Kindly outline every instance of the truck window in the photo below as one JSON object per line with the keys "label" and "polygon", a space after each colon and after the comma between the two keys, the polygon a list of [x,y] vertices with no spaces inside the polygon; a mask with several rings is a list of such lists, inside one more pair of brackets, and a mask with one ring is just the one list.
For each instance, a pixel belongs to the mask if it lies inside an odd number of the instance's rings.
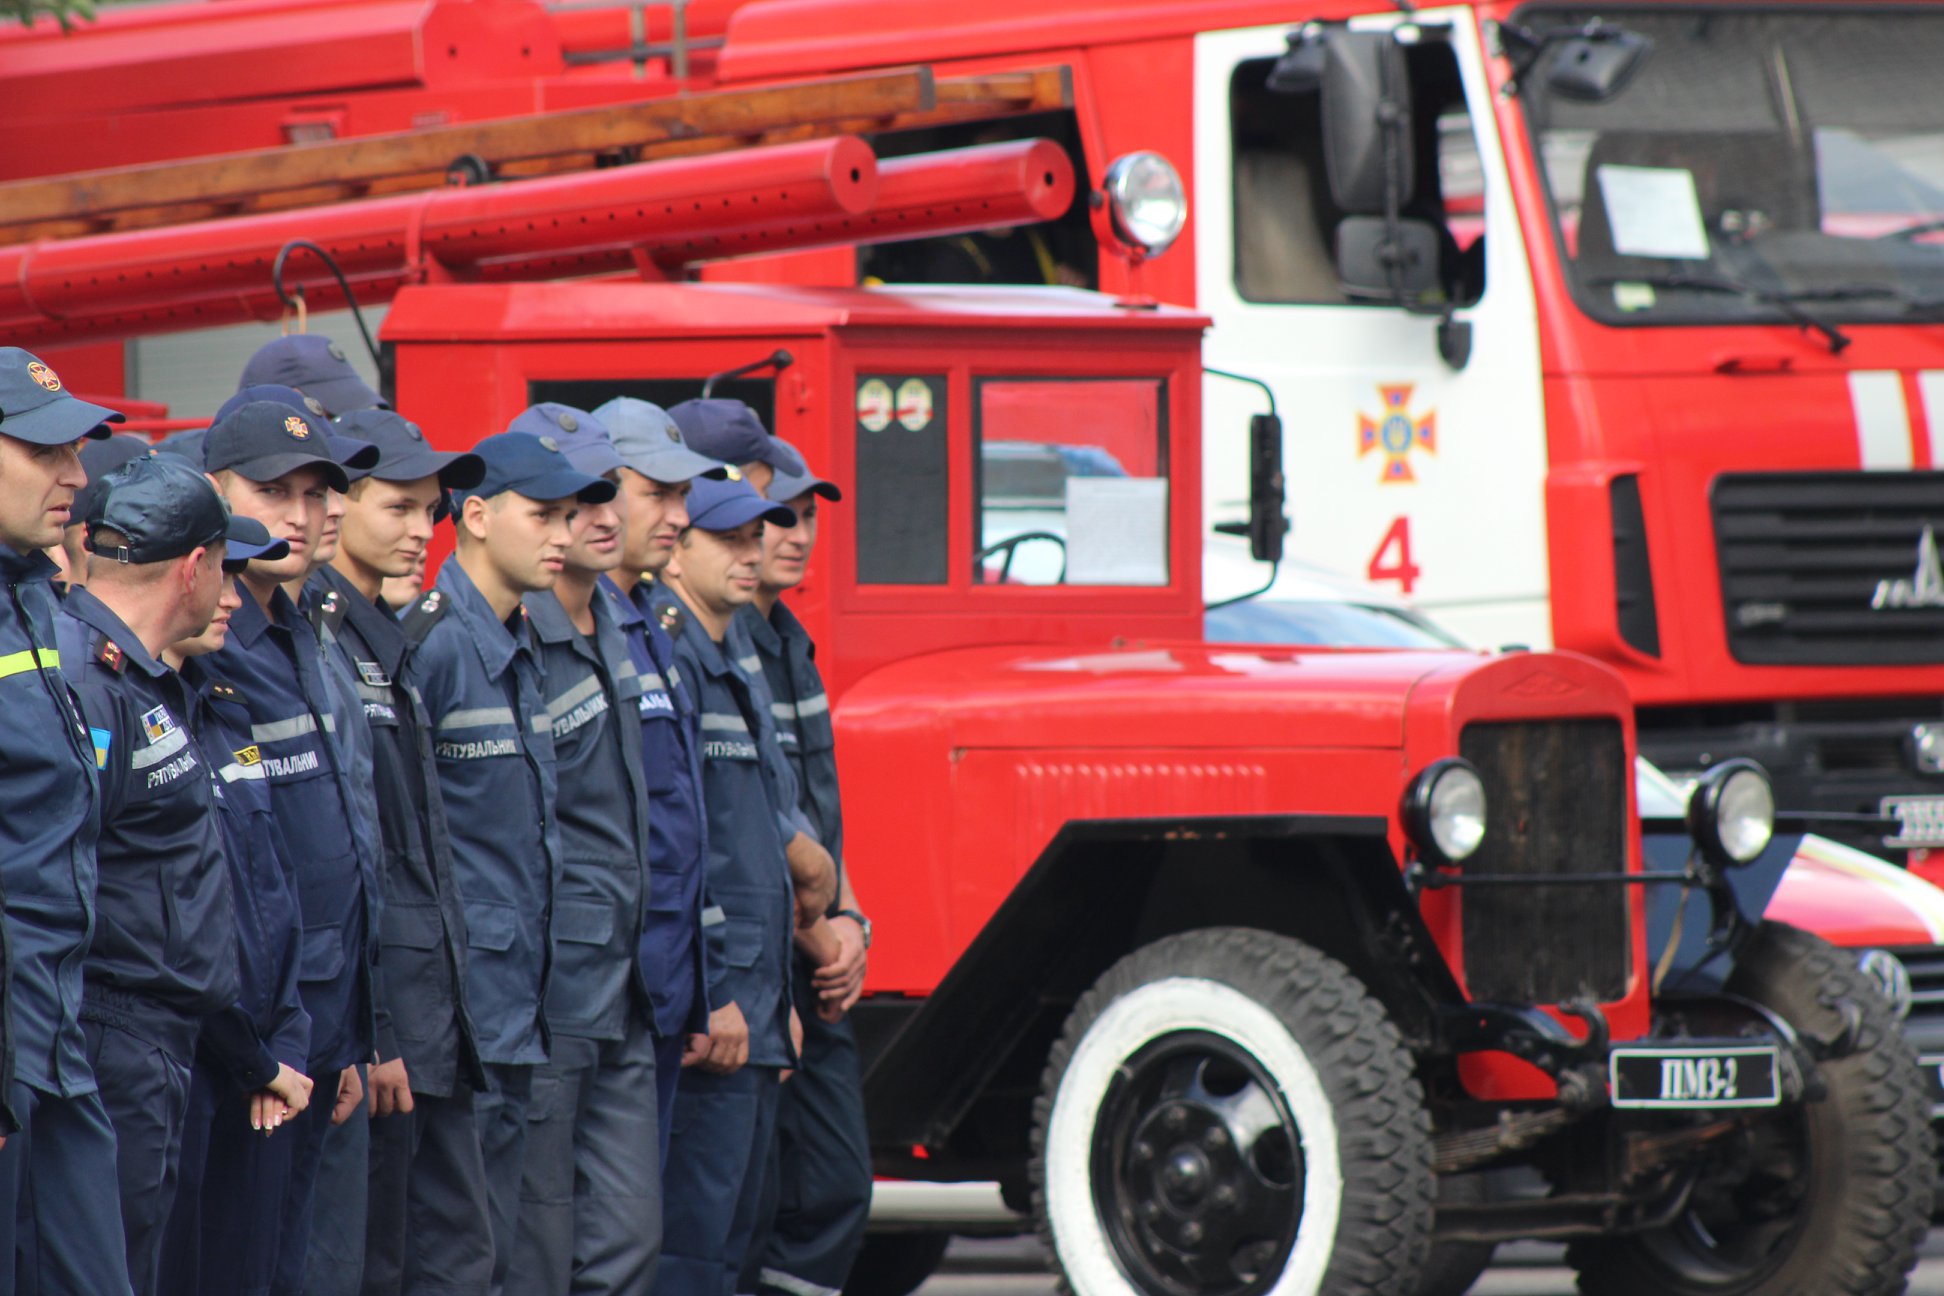
{"label": "truck window", "polygon": [[1169,580],[1168,545],[1169,492],[1166,433],[1166,383],[1159,379],[991,379],[975,382],[975,437],[978,468],[974,584],[1164,586]]}
{"label": "truck window", "polygon": [[[1324,160],[1320,94],[1272,91],[1267,84],[1275,59],[1252,59],[1238,65],[1230,81],[1235,286],[1242,299],[1265,304],[1353,304],[1341,290],[1333,255],[1336,227],[1345,214],[1332,201]],[[1447,292],[1458,305],[1477,301],[1484,289],[1484,187],[1478,149],[1455,57],[1444,41],[1431,39],[1406,48],[1419,167],[1414,200],[1403,209],[1404,216],[1428,220],[1445,231],[1444,275]]]}
{"label": "truck window", "polygon": [[[1628,13],[1624,25],[1653,41],[1652,52],[1620,91],[1599,103],[1569,99],[1532,77],[1525,98],[1559,242],[1568,259],[1575,296],[1590,315],[1617,324],[1697,324],[1785,318],[1789,302],[1829,320],[1900,321],[1944,311],[1944,86],[1934,72],[1944,54],[1944,18],[1917,9],[1855,8]],[[1592,10],[1549,8],[1521,13],[1520,20],[1539,28],[1586,21]]]}
{"label": "truck window", "polygon": [[943,374],[858,374],[855,397],[857,580],[862,585],[943,585],[948,579],[949,457],[947,435],[947,379]]}

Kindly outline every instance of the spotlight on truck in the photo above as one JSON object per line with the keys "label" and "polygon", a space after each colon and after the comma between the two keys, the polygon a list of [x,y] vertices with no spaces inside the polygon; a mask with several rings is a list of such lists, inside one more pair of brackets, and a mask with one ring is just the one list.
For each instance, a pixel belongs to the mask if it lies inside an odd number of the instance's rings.
{"label": "spotlight on truck", "polygon": [[1703,855],[1718,864],[1736,866],[1751,864],[1768,847],[1775,827],[1775,803],[1771,782],[1765,770],[1753,760],[1735,759],[1713,766],[1700,779],[1690,796],[1687,813],[1688,828]]}
{"label": "spotlight on truck", "polygon": [[1403,808],[1404,828],[1411,841],[1426,858],[1437,864],[1456,864],[1474,855],[1484,839],[1487,823],[1485,790],[1478,771],[1466,760],[1448,757],[1428,765],[1412,782],[1405,795]]}
{"label": "spotlight on truck", "polygon": [[1184,229],[1187,212],[1186,188],[1174,166],[1162,155],[1149,151],[1137,151],[1118,158],[1107,168],[1102,189],[1113,234],[1136,259],[1146,259],[1164,252]]}

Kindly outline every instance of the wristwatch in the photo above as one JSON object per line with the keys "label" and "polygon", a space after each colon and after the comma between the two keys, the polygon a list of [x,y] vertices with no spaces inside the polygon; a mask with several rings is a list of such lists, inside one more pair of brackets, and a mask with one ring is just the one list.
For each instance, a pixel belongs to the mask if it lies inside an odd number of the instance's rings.
{"label": "wristwatch", "polygon": [[861,912],[853,908],[845,908],[837,911],[833,916],[849,918],[858,924],[862,933],[864,948],[868,951],[871,945],[873,928],[870,919]]}

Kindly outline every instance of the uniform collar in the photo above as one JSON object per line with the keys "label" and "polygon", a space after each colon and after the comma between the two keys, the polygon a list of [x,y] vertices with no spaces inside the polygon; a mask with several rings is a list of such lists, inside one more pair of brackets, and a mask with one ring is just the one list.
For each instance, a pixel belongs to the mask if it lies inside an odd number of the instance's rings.
{"label": "uniform collar", "polygon": [[0,580],[10,585],[33,581],[50,581],[59,574],[59,567],[37,549],[24,555],[5,545],[0,543]]}
{"label": "uniform collar", "polygon": [[[522,600],[534,637],[541,642],[549,644],[574,643],[584,638],[573,622],[568,612],[552,590],[528,593]],[[598,596],[592,603],[598,633],[600,616]]]}
{"label": "uniform collar", "polygon": [[334,567],[327,565],[316,574],[323,588],[339,595],[346,605],[345,618],[365,648],[379,658],[379,664],[395,677],[407,646],[404,630],[398,621],[361,593],[353,583]]}
{"label": "uniform collar", "polygon": [[240,576],[235,579],[242,603],[232,615],[228,639],[247,649],[253,647],[272,627],[286,629],[298,616],[297,608],[280,585],[274,592],[267,612]]}
{"label": "uniform collar", "polygon": [[451,614],[458,616],[470,631],[470,638],[491,678],[498,679],[521,651],[529,646],[525,616],[516,611],[515,620],[521,628],[517,635],[495,616],[493,609],[454,557],[442,564],[434,587],[446,593]]}
{"label": "uniform collar", "polygon": [[64,604],[66,613],[97,631],[118,648],[126,662],[151,677],[157,678],[169,675],[170,669],[154,657],[112,609],[86,588],[82,587],[71,590]]}
{"label": "uniform collar", "polygon": [[744,631],[754,646],[766,656],[781,657],[783,649],[783,641],[777,630],[758,608],[752,604],[740,610],[734,620],[741,623]]}
{"label": "uniform collar", "polygon": [[625,632],[647,623],[648,619],[634,597],[638,593],[644,592],[647,586],[639,581],[632,591],[623,591],[610,575],[604,574],[599,578],[599,588],[609,596],[612,613],[616,624]]}

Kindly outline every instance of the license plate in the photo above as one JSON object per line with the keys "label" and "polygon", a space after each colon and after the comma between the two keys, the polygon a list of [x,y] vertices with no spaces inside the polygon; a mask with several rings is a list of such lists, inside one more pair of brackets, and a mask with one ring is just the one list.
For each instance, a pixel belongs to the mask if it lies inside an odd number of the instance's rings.
{"label": "license plate", "polygon": [[1944,1116],[1944,1055],[1929,1054],[1919,1057],[1920,1071],[1930,1104],[1933,1118]]}
{"label": "license plate", "polygon": [[1646,1047],[1613,1049],[1609,1057],[1612,1103],[1615,1108],[1695,1109],[1766,1107],[1779,1105],[1777,1050],[1771,1046],[1737,1046],[1699,1049]]}
{"label": "license plate", "polygon": [[1899,825],[1898,833],[1883,839],[1886,846],[1925,846],[1944,845],[1944,796],[1891,796],[1880,799],[1880,817],[1896,820]]}

